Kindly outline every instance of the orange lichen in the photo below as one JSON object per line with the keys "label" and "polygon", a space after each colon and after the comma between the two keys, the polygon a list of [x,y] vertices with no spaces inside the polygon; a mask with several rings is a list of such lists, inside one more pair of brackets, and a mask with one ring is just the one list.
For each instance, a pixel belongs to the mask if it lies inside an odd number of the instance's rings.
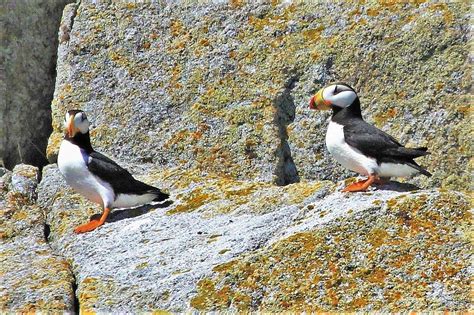
{"label": "orange lichen", "polygon": [[374,247],[378,247],[382,245],[385,241],[388,236],[388,234],[385,230],[377,228],[375,228],[369,233],[367,241]]}
{"label": "orange lichen", "polygon": [[360,309],[365,307],[368,303],[368,298],[366,297],[361,297],[354,299],[351,304],[354,308],[355,309]]}
{"label": "orange lichen", "polygon": [[170,27],[170,31],[172,36],[176,36],[180,35],[183,31],[184,30],[184,26],[182,22],[179,20],[172,20],[171,23]]}
{"label": "orange lichen", "polygon": [[387,274],[385,270],[378,268],[376,268],[368,277],[367,279],[369,282],[381,284],[384,283],[385,280],[387,276]]}
{"label": "orange lichen", "polygon": [[201,188],[197,188],[184,198],[184,203],[179,205],[172,209],[167,212],[167,214],[172,214],[192,211],[216,199],[216,195],[209,193],[205,193]]}
{"label": "orange lichen", "polygon": [[321,26],[313,29],[308,29],[303,31],[302,34],[305,40],[309,43],[310,43],[314,42],[320,39],[321,34],[324,29],[325,28]]}

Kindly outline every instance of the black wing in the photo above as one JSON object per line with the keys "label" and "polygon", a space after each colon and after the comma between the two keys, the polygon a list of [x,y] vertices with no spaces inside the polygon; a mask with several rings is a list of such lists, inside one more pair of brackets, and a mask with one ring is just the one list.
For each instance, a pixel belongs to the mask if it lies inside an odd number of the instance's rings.
{"label": "black wing", "polygon": [[417,157],[429,154],[425,148],[406,148],[391,136],[375,127],[362,120],[356,120],[344,126],[344,134],[345,140],[350,146],[354,147],[364,154],[370,157],[376,158],[378,163],[385,162],[413,162],[413,159]]}
{"label": "black wing", "polygon": [[94,151],[95,152],[90,153],[90,157],[88,165],[88,169],[94,174],[111,185],[116,195],[121,193],[136,194],[152,193],[161,194],[159,189],[134,179],[130,173],[115,162],[109,158],[102,154]]}

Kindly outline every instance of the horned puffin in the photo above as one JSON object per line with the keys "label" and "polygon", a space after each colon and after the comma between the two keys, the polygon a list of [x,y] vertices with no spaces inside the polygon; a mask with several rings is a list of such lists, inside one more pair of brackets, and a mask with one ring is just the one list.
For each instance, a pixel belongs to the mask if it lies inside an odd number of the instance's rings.
{"label": "horned puffin", "polygon": [[381,182],[385,179],[391,177],[405,177],[420,173],[429,177],[432,175],[415,162],[414,158],[430,154],[426,147],[414,148],[406,148],[391,136],[364,121],[361,114],[360,102],[357,94],[353,88],[344,83],[335,83],[321,89],[310,99],[309,108],[317,110],[332,110],[332,116],[326,134],[326,145],[329,152],[343,167],[368,177],[368,179],[356,182],[343,189],[344,192],[364,191],[373,183]]}
{"label": "horned puffin", "polygon": [[74,233],[82,233],[91,231],[104,224],[104,223],[112,208],[122,208],[133,207],[155,201],[163,201],[169,198],[168,194],[164,193],[157,188],[146,184],[137,180],[126,170],[109,158],[94,150],[91,145],[89,131],[89,122],[85,113],[80,110],[69,110],[65,116],[65,135],[60,146],[57,163],[60,171],[68,184],[74,189],[88,199],[103,206],[103,212],[100,218],[74,228]]}

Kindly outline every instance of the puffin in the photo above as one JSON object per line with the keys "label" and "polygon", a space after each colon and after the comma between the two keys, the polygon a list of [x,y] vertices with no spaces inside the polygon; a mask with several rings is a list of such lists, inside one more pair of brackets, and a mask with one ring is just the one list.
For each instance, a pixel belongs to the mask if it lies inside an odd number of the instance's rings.
{"label": "puffin", "polygon": [[365,121],[362,117],[359,97],[352,87],[344,83],[335,83],[321,89],[310,99],[309,108],[315,110],[332,110],[332,116],[330,120],[325,139],[327,148],[330,153],[343,167],[367,177],[367,179],[353,183],[344,188],[342,192],[350,192],[365,191],[374,183],[382,183],[390,177],[408,177],[419,173],[431,177],[430,173],[414,161],[415,158],[430,154],[426,147],[412,148],[406,148],[393,137]]}
{"label": "puffin", "polygon": [[93,219],[88,223],[78,226],[74,229],[74,233],[83,233],[92,231],[105,223],[112,208],[129,208],[149,203],[153,201],[159,202],[168,199],[169,195],[163,192],[158,188],[149,185],[135,179],[128,171],[106,156],[94,150],[91,144],[89,130],[90,123],[85,113],[81,110],[69,110],[65,115],[65,134],[60,146],[57,163],[60,171],[69,186],[91,201],[100,204],[104,210],[99,219]]}

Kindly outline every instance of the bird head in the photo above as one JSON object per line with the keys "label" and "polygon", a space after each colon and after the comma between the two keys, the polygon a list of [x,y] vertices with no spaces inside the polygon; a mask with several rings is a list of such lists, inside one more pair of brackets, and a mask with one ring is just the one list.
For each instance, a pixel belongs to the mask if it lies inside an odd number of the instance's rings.
{"label": "bird head", "polygon": [[325,87],[319,90],[310,100],[309,105],[310,109],[321,110],[328,110],[334,108],[334,107],[342,109],[348,107],[353,104],[358,97],[356,93],[353,88],[348,85],[344,83],[336,83]]}
{"label": "bird head", "polygon": [[65,116],[65,130],[66,134],[69,138],[73,138],[77,133],[85,134],[88,133],[90,124],[85,113],[81,110],[69,110]]}

